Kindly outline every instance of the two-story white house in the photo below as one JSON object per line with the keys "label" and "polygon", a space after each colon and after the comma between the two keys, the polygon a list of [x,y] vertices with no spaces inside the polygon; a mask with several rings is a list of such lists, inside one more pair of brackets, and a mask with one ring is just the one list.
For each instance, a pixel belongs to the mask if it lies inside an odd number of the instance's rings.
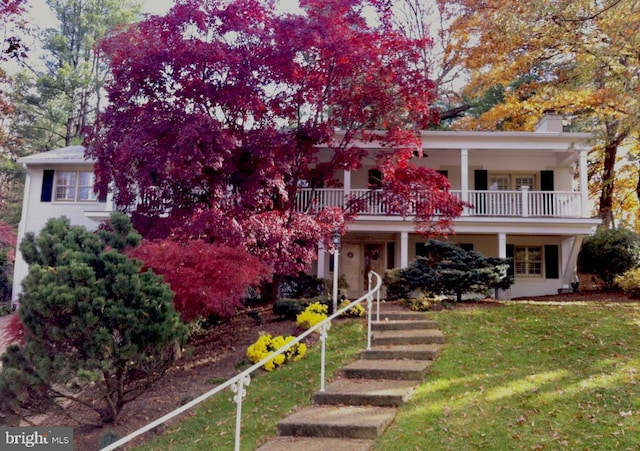
{"label": "two-story white house", "polygon": [[[488,256],[512,257],[514,262],[515,284],[503,297],[518,297],[551,294],[570,287],[576,278],[575,263],[583,239],[601,221],[592,217],[587,188],[587,156],[591,134],[563,132],[561,115],[546,115],[535,132],[424,131],[421,135],[425,154],[417,163],[437,170],[448,177],[454,194],[471,205],[454,223],[454,234],[447,238],[465,248],[478,251]],[[358,218],[349,225],[347,235],[342,237],[338,264],[339,272],[345,276],[352,296],[360,294],[366,287],[366,275],[370,269],[382,273],[387,269],[405,266],[420,253],[420,244],[426,240],[415,232],[412,217],[404,218],[386,210],[377,190],[381,175],[375,166],[376,143],[367,144],[370,154],[362,169],[337,174],[341,188],[302,189],[296,201],[302,210],[312,201],[315,208],[341,206],[354,197],[366,198],[368,202],[358,202]],[[19,159],[27,173],[18,242],[29,232],[38,232],[49,218],[65,215],[73,222],[94,230],[114,209],[110,198],[98,199],[93,191],[93,161],[85,160],[82,146],[73,146]],[[313,273],[322,278],[329,277],[333,269],[330,255],[321,249]],[[28,268],[17,251],[14,279],[14,299],[19,292],[21,282]]]}

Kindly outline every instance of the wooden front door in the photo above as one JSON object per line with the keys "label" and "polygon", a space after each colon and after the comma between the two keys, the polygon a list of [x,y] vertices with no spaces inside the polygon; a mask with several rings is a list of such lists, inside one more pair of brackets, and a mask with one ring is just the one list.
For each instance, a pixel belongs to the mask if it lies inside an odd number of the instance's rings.
{"label": "wooden front door", "polygon": [[384,244],[380,243],[365,243],[364,254],[363,289],[368,290],[368,275],[371,270],[379,274],[380,276],[384,276],[384,273],[386,266],[384,255]]}
{"label": "wooden front door", "polygon": [[362,266],[362,244],[344,243],[341,247],[340,251],[339,266],[338,270],[340,275],[344,275],[348,286],[349,297],[358,297],[363,289],[362,276],[363,271]]}

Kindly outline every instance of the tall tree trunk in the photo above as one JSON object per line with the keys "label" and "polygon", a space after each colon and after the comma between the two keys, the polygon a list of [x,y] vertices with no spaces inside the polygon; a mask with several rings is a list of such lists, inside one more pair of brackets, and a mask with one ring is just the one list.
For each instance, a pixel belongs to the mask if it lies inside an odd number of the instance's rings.
{"label": "tall tree trunk", "polygon": [[629,129],[618,130],[620,124],[616,121],[611,121],[606,123],[606,139],[604,149],[604,157],[601,181],[601,190],[599,202],[599,215],[602,220],[602,226],[607,229],[614,228],[615,224],[613,214],[613,199],[615,191],[615,167],[617,156],[617,151],[619,146],[629,134]]}

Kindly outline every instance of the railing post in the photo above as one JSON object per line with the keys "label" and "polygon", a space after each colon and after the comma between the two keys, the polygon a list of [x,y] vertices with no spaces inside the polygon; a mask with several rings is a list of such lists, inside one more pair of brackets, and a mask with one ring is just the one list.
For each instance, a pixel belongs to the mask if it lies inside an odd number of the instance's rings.
{"label": "railing post", "polygon": [[235,451],[239,451],[240,449],[241,418],[242,412],[242,402],[247,393],[246,394],[245,386],[249,386],[251,379],[250,374],[246,374],[244,377],[240,377],[237,381],[232,384],[231,389],[235,394],[233,399],[237,404],[236,422],[235,439]]}
{"label": "railing post", "polygon": [[325,392],[325,377],[326,355],[326,341],[330,327],[331,326],[330,322],[326,322],[326,323],[322,325],[319,329],[321,344],[321,385],[320,392]]}
{"label": "railing post", "polygon": [[524,185],[520,187],[521,191],[521,202],[522,216],[524,217],[528,217],[529,215],[529,205],[528,201],[529,187],[525,185]]}

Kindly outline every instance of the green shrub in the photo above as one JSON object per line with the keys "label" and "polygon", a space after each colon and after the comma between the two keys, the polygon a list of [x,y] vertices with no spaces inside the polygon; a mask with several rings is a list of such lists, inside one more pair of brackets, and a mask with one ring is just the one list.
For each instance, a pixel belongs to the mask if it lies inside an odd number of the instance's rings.
{"label": "green shrub", "polygon": [[625,229],[608,229],[600,230],[594,235],[585,239],[579,254],[577,262],[579,272],[596,275],[601,278],[607,288],[613,288],[615,277],[625,273],[626,271],[640,267],[640,235]]}
{"label": "green shrub", "polygon": [[323,280],[313,276],[303,273],[293,276],[284,276],[279,287],[279,296],[283,298],[293,298],[297,299],[306,298],[315,298],[326,294],[325,284]]}
{"label": "green shrub", "polygon": [[410,292],[410,288],[408,282],[402,275],[402,268],[395,268],[384,272],[383,282],[386,288],[386,294],[388,299],[396,299],[407,298]]}
{"label": "green shrub", "polygon": [[422,246],[426,256],[419,256],[409,264],[408,268],[403,268],[398,271],[396,283],[399,287],[403,280],[406,285],[406,290],[419,290],[430,293],[439,294],[455,294],[458,302],[462,300],[463,292],[483,293],[490,289],[500,288],[507,289],[513,284],[514,279],[509,270],[510,260],[494,257],[486,257],[478,252],[468,251],[450,242],[434,240],[430,240]]}
{"label": "green shrub", "polygon": [[636,299],[640,299],[640,268],[635,268],[637,269],[630,270],[626,272],[622,275],[615,278],[615,284],[623,290],[631,298]]}
{"label": "green shrub", "polygon": [[304,311],[307,307],[313,303],[319,303],[328,306],[329,302],[328,298],[324,296],[308,299],[298,299],[284,298],[279,300],[274,303],[272,309],[273,313],[288,320],[295,320],[298,315]]}

